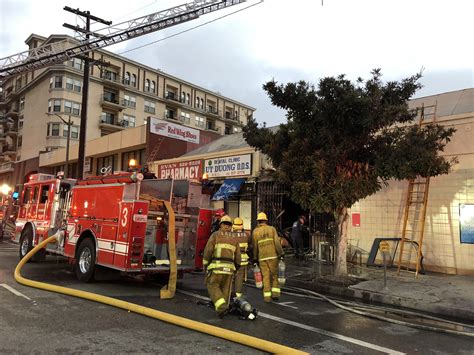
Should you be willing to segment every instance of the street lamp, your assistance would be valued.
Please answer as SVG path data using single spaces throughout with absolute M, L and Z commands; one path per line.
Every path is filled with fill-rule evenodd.
M 69 121 L 64 120 L 64 118 L 58 114 L 56 113 L 47 113 L 49 116 L 54 115 L 61 119 L 62 122 L 68 126 L 68 130 L 66 146 L 65 170 L 64 174 L 64 178 L 68 178 L 69 168 L 69 149 L 70 143 L 71 129 L 72 124 L 73 126 L 73 121 L 71 121 L 71 115 L 69 115 L 68 120 Z

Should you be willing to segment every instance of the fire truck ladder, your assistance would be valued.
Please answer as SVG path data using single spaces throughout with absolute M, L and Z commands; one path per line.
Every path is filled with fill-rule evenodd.
M 409 179 L 407 195 L 405 205 L 402 235 L 400 243 L 400 247 L 397 274 L 403 266 L 408 271 L 411 265 L 415 264 L 415 277 L 418 277 L 419 272 L 424 273 L 422 262 L 423 258 L 422 251 L 426 214 L 429 190 L 430 177 L 423 177 L 419 176 L 415 179 Z M 421 127 L 426 119 L 430 119 L 431 123 L 436 121 L 436 114 L 437 104 L 434 105 L 421 107 L 421 111 L 419 125 Z
M 74 57 L 105 47 L 176 25 L 196 19 L 202 15 L 208 14 L 231 6 L 241 4 L 247 0 L 197 0 L 192 2 L 121 23 L 116 25 L 101 29 L 90 34 L 97 37 L 89 40 L 85 40 L 76 45 L 67 40 L 49 43 L 39 47 L 7 57 L 0 59 L 0 81 L 12 76 L 56 64 L 62 63 Z

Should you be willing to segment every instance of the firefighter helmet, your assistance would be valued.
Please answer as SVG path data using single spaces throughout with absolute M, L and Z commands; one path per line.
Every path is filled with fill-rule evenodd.
M 258 213 L 257 220 L 258 221 L 268 221 L 267 215 L 263 212 L 259 212 L 261 213 Z
M 222 209 L 218 209 L 214 211 L 214 215 L 216 216 L 220 216 L 221 217 L 225 215 L 225 211 Z
M 238 230 L 242 230 L 243 228 L 243 221 L 240 217 L 236 217 L 233 222 L 233 229 Z
M 228 215 L 224 215 L 220 220 L 219 224 L 220 224 L 224 223 L 232 225 L 232 220 Z

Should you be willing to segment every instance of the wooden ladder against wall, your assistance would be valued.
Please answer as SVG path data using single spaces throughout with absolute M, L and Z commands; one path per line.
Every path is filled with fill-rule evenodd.
M 402 267 L 409 271 L 411 265 L 415 264 L 415 277 L 417 277 L 421 269 L 423 273 L 422 264 L 423 257 L 422 252 L 425 224 L 427 205 L 428 199 L 430 178 L 418 176 L 416 179 L 409 180 L 406 200 L 405 204 L 403 225 L 398 264 L 398 275 Z M 424 123 L 428 118 L 430 122 L 436 122 L 437 102 L 433 105 L 427 106 L 422 105 L 420 113 L 420 120 L 419 122 L 420 128 Z
M 153 162 L 157 155 L 162 144 L 164 140 L 164 138 L 159 138 L 159 140 L 150 153 L 147 157 L 146 162 L 147 165 L 152 162 Z

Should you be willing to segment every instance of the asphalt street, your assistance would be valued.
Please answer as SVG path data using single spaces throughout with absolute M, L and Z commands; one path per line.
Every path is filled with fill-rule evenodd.
M 188 274 L 178 282 L 178 292 L 173 300 L 159 300 L 160 285 L 155 281 L 145 281 L 140 278 L 121 277 L 87 284 L 81 283 L 76 279 L 71 266 L 63 258 L 48 256 L 46 261 L 27 264 L 23 270 L 23 276 L 36 280 L 110 296 L 216 326 L 240 332 L 316 354 L 376 354 L 380 353 L 435 354 L 474 354 L 472 338 L 420 330 L 367 318 L 350 313 L 319 300 L 285 295 L 277 303 L 265 304 L 260 290 L 246 287 L 247 299 L 261 313 L 256 321 L 241 320 L 231 314 L 220 320 L 212 309 L 200 304 L 207 296 L 202 274 Z M 236 354 L 259 353 L 254 349 L 236 344 L 102 304 L 22 286 L 14 281 L 13 272 L 18 260 L 18 246 L 0 242 L 0 353 L 188 353 L 219 353 Z

